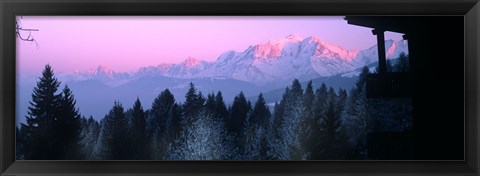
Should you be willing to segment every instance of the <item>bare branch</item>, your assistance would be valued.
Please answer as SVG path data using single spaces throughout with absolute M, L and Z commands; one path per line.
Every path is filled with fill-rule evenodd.
M 17 28 L 18 30 L 25 31 L 40 31 L 37 29 L 29 29 Z
M 16 34 L 17 38 L 18 38 L 23 41 L 34 42 L 37 46 L 38 49 L 38 44 L 32 35 L 32 32 L 40 31 L 37 29 L 26 29 L 22 28 L 21 23 L 19 19 L 23 19 L 23 17 L 21 15 L 20 18 L 17 18 L 16 23 Z M 25 33 L 29 33 L 28 34 L 25 38 Z

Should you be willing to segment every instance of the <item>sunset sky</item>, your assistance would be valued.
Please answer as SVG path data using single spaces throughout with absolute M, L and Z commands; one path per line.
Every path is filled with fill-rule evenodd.
M 142 66 L 157 65 L 161 63 L 179 63 L 189 57 L 210 61 L 216 60 L 219 55 L 229 50 L 244 51 L 248 46 L 282 38 L 288 35 L 292 34 L 305 38 L 311 36 L 315 36 L 321 40 L 336 44 L 348 49 L 366 49 L 376 44 L 376 37 L 371 33 L 371 29 L 347 24 L 342 16 L 334 17 L 240 17 L 169 17 L 165 16 L 151 17 L 61 17 L 23 16 L 20 20 L 22 28 L 38 29 L 39 31 L 32 33 L 38 45 L 33 42 L 17 41 L 17 66 L 20 73 L 39 75 L 45 64 L 51 64 L 56 72 L 71 73 L 77 71 L 83 72 L 95 68 L 100 64 L 107 65 L 117 71 L 135 71 Z M 400 40 L 402 35 L 386 32 L 386 39 Z

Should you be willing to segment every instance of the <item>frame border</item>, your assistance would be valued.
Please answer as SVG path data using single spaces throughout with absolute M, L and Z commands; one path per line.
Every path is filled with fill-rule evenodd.
M 206 0 L 202 1 L 190 0 L 107 0 L 103 1 L 85 0 L 0 0 L 0 40 L 0 157 L 0 175 L 116 175 L 120 174 L 137 175 L 292 175 L 449 175 L 479 175 L 480 164 L 479 159 L 480 148 L 479 131 L 480 124 L 478 119 L 479 83 L 478 71 L 480 54 L 479 50 L 480 4 L 478 0 L 369 0 L 356 1 L 352 0 L 239 0 Z M 335 161 L 315 162 L 271 161 L 267 162 L 257 161 L 15 161 L 15 119 L 9 118 L 15 115 L 15 76 L 15 40 L 14 21 L 16 15 L 248 15 L 259 15 L 360 15 L 463 15 L 465 19 L 465 150 L 465 161 L 424 161 L 414 162 L 392 161 Z

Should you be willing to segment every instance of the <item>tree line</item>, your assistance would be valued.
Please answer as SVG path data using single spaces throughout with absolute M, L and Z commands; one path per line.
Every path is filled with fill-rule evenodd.
M 112 107 L 100 121 L 81 116 L 72 91 L 66 84 L 58 94 L 60 83 L 56 78 L 51 67 L 47 64 L 33 91 L 25 123 L 16 128 L 17 136 L 17 159 L 40 160 L 56 160 L 60 159 L 79 160 L 247 160 L 317 160 L 340 159 L 367 159 L 367 106 L 365 92 L 366 75 L 370 72 L 367 66 L 363 68 L 354 88 L 349 91 L 342 89 L 335 90 L 323 84 L 315 90 L 311 80 L 304 89 L 299 81 L 295 80 L 285 90 L 280 101 L 271 108 L 267 105 L 262 94 L 259 94 L 255 103 L 250 102 L 241 91 L 235 98 L 229 107 L 225 104 L 221 91 L 204 96 L 201 91 L 197 91 L 194 84 L 190 83 L 183 103 L 177 103 L 172 93 L 167 88 L 159 94 L 148 110 L 144 108 L 139 98 L 128 108 L 116 100 Z

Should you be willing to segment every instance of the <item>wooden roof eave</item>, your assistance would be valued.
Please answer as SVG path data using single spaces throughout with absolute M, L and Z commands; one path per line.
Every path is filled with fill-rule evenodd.
M 345 19 L 346 20 L 348 24 L 360 26 L 375 29 L 394 32 L 401 33 L 405 34 L 409 32 L 411 27 L 413 23 L 411 23 L 413 19 L 407 17 L 385 16 L 346 16 Z

